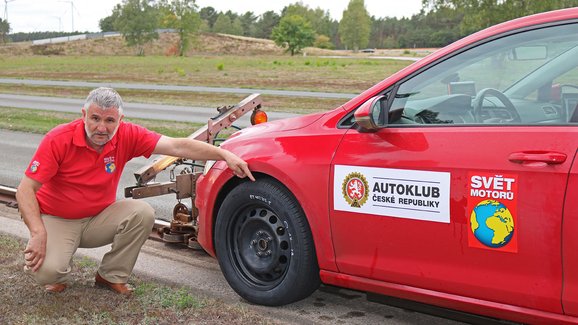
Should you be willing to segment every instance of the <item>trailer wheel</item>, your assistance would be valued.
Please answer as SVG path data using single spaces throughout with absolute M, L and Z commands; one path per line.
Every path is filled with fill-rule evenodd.
M 305 298 L 318 288 L 320 283 L 318 266 L 311 231 L 305 216 L 296 199 L 284 186 L 271 179 L 261 179 L 254 182 L 245 182 L 233 189 L 226 197 L 217 216 L 215 232 L 215 242 L 217 257 L 223 273 L 230 286 L 242 297 L 250 302 L 263 305 L 275 306 L 287 304 Z

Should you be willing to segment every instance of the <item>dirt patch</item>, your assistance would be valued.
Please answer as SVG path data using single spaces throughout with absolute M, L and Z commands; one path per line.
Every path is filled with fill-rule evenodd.
M 136 55 L 136 49 L 127 47 L 122 36 L 110 36 L 108 37 L 42 45 L 34 45 L 30 42 L 12 43 L 0 46 L 0 55 L 66 55 L 81 56 L 90 55 L 94 56 L 127 55 Z M 279 47 L 271 40 L 223 34 L 207 33 L 201 33 L 195 37 L 186 56 L 201 55 L 282 55 L 286 53 L 284 49 Z M 362 57 L 383 56 L 424 56 L 434 51 L 434 49 L 377 49 L 372 53 L 354 53 L 350 51 L 336 50 L 331 50 L 308 47 L 303 50 L 301 55 L 330 56 L 336 55 L 341 56 L 345 55 Z M 148 43 L 145 47 L 145 55 L 161 56 L 165 55 L 170 56 L 175 54 L 178 43 L 178 35 L 174 33 L 160 33 L 158 39 Z
M 122 36 L 111 36 L 102 38 L 72 41 L 64 43 L 59 43 L 40 45 L 33 45 L 32 42 L 12 43 L 0 47 L 0 55 L 64 55 L 83 56 L 88 55 L 97 56 L 124 55 L 136 55 L 136 49 L 127 47 Z M 199 55 L 281 55 L 285 50 L 277 46 L 271 40 L 212 33 L 201 33 L 193 40 L 192 45 L 188 51 L 186 56 Z M 145 47 L 145 55 L 166 56 L 174 55 L 179 36 L 175 33 L 160 33 L 158 39 L 148 43 Z M 331 55 L 335 52 L 307 47 L 306 52 L 321 55 Z

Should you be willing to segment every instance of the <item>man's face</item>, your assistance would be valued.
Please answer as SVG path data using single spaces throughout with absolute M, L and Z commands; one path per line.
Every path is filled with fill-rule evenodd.
M 118 109 L 110 108 L 105 110 L 95 104 L 91 104 L 87 111 L 84 107 L 82 110 L 85 123 L 85 128 L 87 139 L 93 144 L 97 146 L 102 146 L 112 139 L 118 128 L 123 116 L 119 114 Z

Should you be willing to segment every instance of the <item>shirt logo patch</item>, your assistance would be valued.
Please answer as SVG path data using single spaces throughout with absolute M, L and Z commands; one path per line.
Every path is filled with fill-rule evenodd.
M 114 163 L 115 162 L 112 162 L 105 165 L 105 171 L 108 173 L 113 173 L 115 171 L 116 167 Z
M 40 164 L 38 161 L 33 161 L 30 166 L 29 169 L 31 173 L 36 173 L 38 170 L 38 168 Z
M 115 157 L 105 157 L 104 159 L 105 167 L 105 171 L 110 174 L 114 172 L 116 168 L 115 162 Z

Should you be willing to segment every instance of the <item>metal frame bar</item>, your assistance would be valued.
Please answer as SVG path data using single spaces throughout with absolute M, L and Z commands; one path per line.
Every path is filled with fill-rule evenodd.
M 210 119 L 206 125 L 199 129 L 188 137 L 194 139 L 211 143 L 215 136 L 220 130 L 233 124 L 241 116 L 250 111 L 261 108 L 262 100 L 259 94 L 252 94 L 238 104 L 234 106 L 223 107 L 219 109 L 219 115 Z M 154 178 L 160 172 L 180 159 L 180 158 L 169 156 L 161 156 L 159 159 L 152 163 L 143 167 L 134 173 L 138 185 L 143 186 Z

